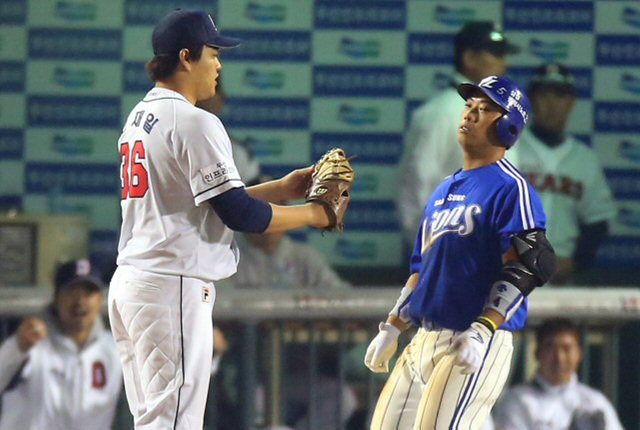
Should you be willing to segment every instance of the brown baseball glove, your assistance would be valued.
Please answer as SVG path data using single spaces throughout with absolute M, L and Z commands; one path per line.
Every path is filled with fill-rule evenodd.
M 306 202 L 318 202 L 323 204 L 330 218 L 330 224 L 325 229 L 330 231 L 336 229 L 341 232 L 344 227 L 344 216 L 351 197 L 351 188 L 355 177 L 355 173 L 349 161 L 354 157 L 347 158 L 343 149 L 339 148 L 333 148 L 324 154 L 315 165 L 312 177 L 311 184 L 307 190 L 306 197 Z

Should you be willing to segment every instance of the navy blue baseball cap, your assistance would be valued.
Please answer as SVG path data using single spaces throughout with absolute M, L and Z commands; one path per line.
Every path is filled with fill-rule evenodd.
M 54 277 L 54 290 L 56 295 L 61 291 L 73 287 L 81 286 L 90 291 L 100 291 L 106 288 L 104 284 L 93 271 L 90 260 L 83 258 L 81 259 L 65 262 L 57 266 Z
M 480 51 L 484 50 L 489 52 L 496 56 L 501 57 L 520 52 L 520 48 L 508 41 L 497 24 L 492 21 L 470 21 L 463 26 L 454 38 L 454 43 L 455 51 L 460 54 L 467 50 Z
M 178 9 L 170 13 L 161 19 L 156 25 L 152 34 L 152 44 L 154 55 L 171 54 L 178 53 L 181 49 L 203 45 L 207 45 L 218 48 L 231 48 L 236 47 L 242 42 L 237 38 L 224 36 L 219 33 L 215 24 L 211 16 L 205 12 L 200 10 L 182 10 Z

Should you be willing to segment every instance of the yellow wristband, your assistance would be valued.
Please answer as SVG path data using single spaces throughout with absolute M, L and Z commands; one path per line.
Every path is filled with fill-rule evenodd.
M 498 327 L 496 323 L 494 321 L 487 317 L 482 315 L 475 319 L 480 323 L 484 323 L 484 325 L 488 325 L 492 331 L 492 333 L 496 331 Z

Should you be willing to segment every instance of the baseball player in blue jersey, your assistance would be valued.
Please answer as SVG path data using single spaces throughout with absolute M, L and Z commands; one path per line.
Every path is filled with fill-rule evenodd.
M 458 132 L 458 140 L 463 152 L 463 167 L 444 179 L 427 201 L 417 235 L 410 265 L 410 275 L 395 305 L 366 352 L 365 365 L 375 372 L 387 372 L 389 359 L 395 354 L 399 333 L 410 324 L 418 326 L 417 332 L 398 360 L 380 396 L 372 418 L 371 430 L 405 429 L 422 430 L 477 430 L 484 424 L 507 379 L 512 351 L 512 332 L 522 328 L 526 319 L 528 294 L 535 288 L 544 284 L 555 271 L 555 255 L 545 236 L 545 216 L 539 198 L 520 172 L 504 158 L 505 151 L 515 143 L 528 119 L 530 107 L 526 96 L 511 79 L 503 76 L 489 76 L 476 84 L 460 84 L 457 91 L 466 101 Z

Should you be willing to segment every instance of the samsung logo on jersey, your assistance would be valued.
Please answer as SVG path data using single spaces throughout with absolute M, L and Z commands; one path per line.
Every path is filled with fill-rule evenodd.
M 0 158 L 4 160 L 15 159 L 22 159 L 24 151 L 24 131 L 21 129 L 12 129 L 0 128 Z
M 0 24 L 24 24 L 26 20 L 26 13 L 27 5 L 26 0 L 3 0 L 0 4 Z
M 640 28 L 640 10 L 628 6 L 623 8 L 621 20 L 627 24 L 633 27 Z
M 65 193 L 80 194 L 105 194 L 114 195 L 120 186 L 118 178 L 118 166 L 114 164 L 78 164 L 30 162 L 26 164 L 25 173 L 26 191 L 30 193 L 49 193 L 53 187 L 61 187 Z
M 315 29 L 404 29 L 406 25 L 406 2 L 390 1 L 362 2 L 363 3 L 338 1 L 327 1 L 315 2 L 314 21 Z
M 109 97 L 51 96 L 28 96 L 27 103 L 28 126 L 87 126 L 116 127 L 120 125 L 120 97 Z
M 640 103 L 630 102 L 595 102 L 594 107 L 594 130 L 600 132 L 613 132 L 636 133 L 640 130 Z
M 245 144 L 250 147 L 252 151 L 258 158 L 265 157 L 278 157 L 284 155 L 285 144 L 283 140 L 275 138 L 264 139 L 253 136 L 248 136 L 244 141 Z
M 285 21 L 287 11 L 284 5 L 279 4 L 269 5 L 261 4 L 253 2 L 248 2 L 245 8 L 244 15 L 250 20 L 260 23 L 268 23 L 281 22 Z
M 315 66 L 313 72 L 314 94 L 326 96 L 377 96 L 401 97 L 404 93 L 404 69 L 400 67 L 355 67 L 333 66 Z
M 67 156 L 82 156 L 91 155 L 93 152 L 93 148 L 94 142 L 92 138 L 87 136 L 81 137 L 71 137 L 59 134 L 53 136 L 51 144 L 52 151 Z
M 526 30 L 573 31 L 593 31 L 595 18 L 593 2 L 559 2 L 537 1 L 530 1 L 526 2 L 504 2 L 504 29 L 519 31 Z
M 25 91 L 25 66 L 24 62 L 14 61 L 2 61 L 0 64 L 0 90 L 4 91 L 17 92 Z
M 408 37 L 408 58 L 410 63 L 446 64 L 450 65 L 453 60 L 453 35 L 449 34 L 434 34 L 410 33 Z
M 135 24 L 139 25 L 143 24 L 154 25 L 164 16 L 173 10 L 178 6 L 174 0 L 126 0 L 125 7 L 125 22 L 128 24 Z M 216 15 L 217 7 L 217 0 L 188 0 L 179 2 L 180 7 L 184 9 L 199 10 L 204 10 Z
M 311 147 L 311 159 L 319 159 L 325 152 L 334 147 L 341 147 L 349 154 L 353 154 L 357 156 L 358 162 L 367 163 L 390 164 L 396 164 L 400 159 L 403 148 L 403 143 L 402 134 L 389 133 L 313 133 L 311 137 L 312 142 Z
M 305 98 L 297 99 L 265 99 L 243 98 L 234 98 L 232 103 L 228 104 L 225 114 L 226 125 L 230 127 L 253 127 L 306 129 L 309 125 L 309 100 Z
M 224 52 L 224 59 L 243 60 L 282 61 L 309 61 L 311 58 L 311 47 L 310 32 L 306 31 L 242 31 L 234 30 L 228 32 L 234 36 L 243 40 L 242 49 L 229 49 Z
M 604 170 L 607 181 L 616 199 L 640 199 L 640 172 L 636 169 L 610 169 L 608 168 Z
M 598 35 L 596 43 L 596 63 L 599 65 L 640 65 L 640 36 Z
M 250 68 L 245 71 L 243 81 L 247 86 L 261 90 L 280 89 L 284 86 L 285 78 L 284 72 L 280 71 L 260 71 L 256 69 Z
M 379 40 L 374 40 L 370 39 L 366 40 L 357 40 L 350 37 L 341 37 L 339 45 L 338 52 L 352 59 L 367 59 L 378 58 L 380 55 L 381 45 Z
M 620 79 L 621 79 L 620 85 L 622 89 L 632 94 L 640 95 L 640 78 L 627 72 L 623 72 Z
M 476 9 L 466 7 L 452 8 L 442 5 L 437 5 L 434 12 L 436 22 L 438 22 L 453 27 L 460 27 L 466 23 L 475 20 L 476 14 Z
M 75 89 L 80 88 L 89 88 L 95 86 L 95 72 L 89 69 L 71 69 L 60 66 L 56 66 L 53 73 L 52 80 L 54 84 L 66 88 L 71 88 Z
M 29 30 L 28 45 L 29 57 L 40 59 L 48 58 L 53 59 L 68 59 L 79 60 L 83 59 L 102 60 L 120 60 L 122 50 L 122 32 L 118 30 L 101 30 L 38 28 Z
M 391 201 L 372 201 L 352 200 L 349 205 L 349 209 L 346 214 L 345 221 L 350 230 L 367 230 L 380 231 L 397 230 L 399 227 L 395 210 L 395 204 Z
M 617 152 L 620 157 L 624 159 L 636 162 L 640 162 L 640 143 L 627 140 L 623 140 L 619 142 Z
M 377 124 L 380 118 L 380 110 L 376 107 L 357 107 L 345 104 L 341 104 L 338 113 L 338 120 L 349 125 L 356 126 L 361 126 Z
M 569 43 L 560 41 L 553 42 L 549 42 L 533 38 L 529 42 L 528 49 L 531 54 L 542 59 L 542 60 L 550 62 L 564 60 L 569 56 Z
M 334 254 L 346 260 L 357 261 L 365 261 L 375 259 L 377 252 L 377 247 L 375 241 L 367 240 L 349 240 L 341 238 L 336 241 L 335 245 Z
M 97 5 L 89 3 L 80 3 L 64 1 L 58 1 L 55 5 L 55 15 L 67 21 L 71 21 L 75 22 L 80 21 L 95 21 L 97 14 Z

